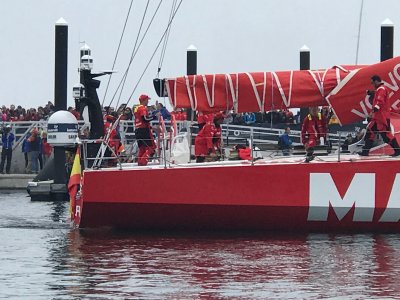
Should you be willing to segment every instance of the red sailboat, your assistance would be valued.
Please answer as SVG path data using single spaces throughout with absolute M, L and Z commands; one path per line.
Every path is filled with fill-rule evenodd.
M 84 170 L 81 197 L 76 201 L 75 222 L 80 228 L 111 227 L 136 229 L 179 230 L 266 230 L 321 231 L 400 231 L 400 159 L 373 156 L 363 159 L 353 155 L 342 156 L 339 162 L 337 156 L 326 156 L 307 164 L 297 157 L 258 160 L 254 162 L 241 161 L 163 166 L 130 167 Z M 184 76 L 167 80 L 166 85 L 171 103 L 175 108 L 190 108 L 204 112 L 234 110 L 238 112 L 267 111 L 274 109 L 328 105 L 333 108 L 342 125 L 366 118 L 371 108 L 364 92 L 370 88 L 370 76 L 379 74 L 391 91 L 390 99 L 394 112 L 399 104 L 400 56 L 381 63 L 369 66 L 338 66 L 326 70 L 246 73 Z M 396 132 L 400 122 L 396 121 L 392 123 Z

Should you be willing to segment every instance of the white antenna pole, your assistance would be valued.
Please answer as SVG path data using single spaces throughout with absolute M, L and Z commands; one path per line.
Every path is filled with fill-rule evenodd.
M 359 20 L 359 24 L 357 40 L 356 57 L 355 62 L 356 66 L 358 63 L 359 48 L 360 38 L 361 28 L 362 22 L 362 18 L 363 8 L 364 0 L 361 0 L 361 4 Z

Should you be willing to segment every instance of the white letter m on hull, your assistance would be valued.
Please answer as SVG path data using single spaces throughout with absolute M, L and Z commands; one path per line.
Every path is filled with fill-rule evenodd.
M 371 173 L 356 173 L 353 178 L 343 198 L 341 197 L 333 180 L 329 173 L 310 173 L 310 191 L 308 221 L 328 221 L 329 206 L 331 205 L 338 219 L 341 221 L 354 205 L 354 212 L 353 221 L 362 221 L 371 222 L 373 218 L 375 206 L 375 174 Z

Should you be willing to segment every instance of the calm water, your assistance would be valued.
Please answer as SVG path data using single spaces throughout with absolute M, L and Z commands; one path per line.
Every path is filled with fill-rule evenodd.
M 298 235 L 267 235 L 261 236 L 239 235 L 197 235 L 139 234 L 124 232 L 83 232 L 70 230 L 67 223 L 68 203 L 31 202 L 24 192 L 5 193 L 1 191 L 0 199 L 0 299 L 19 299 L 230 299 L 386 299 L 400 299 L 400 236 L 364 234 L 356 235 L 330 235 L 320 234 Z

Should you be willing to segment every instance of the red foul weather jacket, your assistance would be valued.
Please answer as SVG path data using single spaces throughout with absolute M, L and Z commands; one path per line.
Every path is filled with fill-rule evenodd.
M 215 153 L 217 148 L 218 150 L 221 146 L 221 127 L 217 127 L 212 123 L 207 123 L 200 131 L 197 136 L 195 140 L 195 156 L 205 156 L 210 153 Z
M 301 136 L 301 141 L 304 145 L 308 144 L 309 147 L 312 147 L 319 143 L 320 138 L 323 137 L 325 141 L 326 139 L 327 127 L 327 123 L 325 117 L 320 113 L 318 113 L 317 116 L 313 116 L 310 114 L 307 115 L 304 120 L 302 125 Z
M 214 115 L 213 113 L 200 113 L 202 114 L 198 114 L 197 119 L 198 124 L 203 124 L 208 123 L 213 121 Z
M 135 128 L 150 128 L 150 120 L 148 111 L 147 107 L 141 104 L 135 108 L 134 111 L 134 124 Z
M 385 130 L 385 129 L 387 125 L 387 121 L 390 117 L 390 103 L 388 99 L 389 97 L 389 92 L 387 87 L 382 83 L 376 90 L 373 102 L 373 111 L 371 123 L 375 122 L 378 126 L 378 130 Z M 380 127 L 383 126 L 382 128 Z
M 104 131 L 106 136 L 109 130 L 112 130 L 109 137 L 109 146 L 113 148 L 116 152 L 120 145 L 120 138 L 115 128 L 113 129 L 111 129 L 113 125 L 112 123 L 106 122 L 104 125 Z

